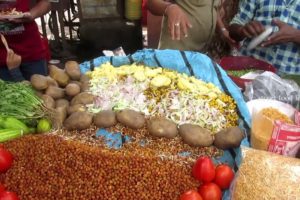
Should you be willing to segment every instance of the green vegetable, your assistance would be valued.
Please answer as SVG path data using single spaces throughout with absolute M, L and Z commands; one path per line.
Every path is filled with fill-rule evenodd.
M 5 117 L 1 124 L 1 128 L 2 127 L 6 129 L 16 129 L 21 130 L 25 133 L 29 133 L 29 129 L 24 123 L 17 119 L 13 117 L 7 117 L 6 119 Z
M 31 86 L 25 83 L 10 83 L 0 80 L 0 89 L 1 93 L 0 98 L 0 114 L 3 116 L 7 116 L 14 117 L 18 119 L 37 119 L 43 117 L 45 114 L 45 108 L 43 105 L 42 100 L 37 97 L 34 91 Z
M 46 119 L 42 119 L 40 120 L 39 121 L 37 127 L 37 131 L 38 133 L 42 133 L 47 132 L 51 130 L 52 126 L 50 121 Z
M 18 138 L 24 135 L 24 132 L 22 130 L 18 129 L 0 129 L 0 142 L 4 142 L 14 139 Z
M 226 71 L 228 74 L 229 75 L 237 77 L 240 77 L 250 72 L 256 71 L 253 69 L 246 69 L 244 70 L 228 70 Z

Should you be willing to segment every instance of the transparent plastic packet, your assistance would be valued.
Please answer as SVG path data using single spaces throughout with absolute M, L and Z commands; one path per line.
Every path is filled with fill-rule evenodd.
M 245 147 L 242 147 L 242 162 L 231 186 L 230 191 L 230 200 L 269 200 L 273 199 L 284 200 L 300 200 L 300 159 L 293 158 L 271 153 L 272 152 L 263 151 Z
M 256 99 L 272 99 L 287 103 L 298 109 L 299 109 L 300 105 L 299 106 L 300 98 L 299 100 L 300 94 L 300 89 L 296 82 L 291 80 L 283 79 L 276 74 L 272 72 L 265 72 L 260 75 L 256 77 L 253 81 L 246 83 L 245 91 L 244 93 L 245 97 L 248 101 Z

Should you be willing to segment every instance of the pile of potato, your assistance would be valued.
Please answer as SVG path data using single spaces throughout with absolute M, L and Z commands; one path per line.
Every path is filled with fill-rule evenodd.
M 198 147 L 206 147 L 214 145 L 219 148 L 224 150 L 232 148 L 236 148 L 240 146 L 241 141 L 243 140 L 244 136 L 243 132 L 237 127 L 231 127 L 221 131 L 214 135 L 208 130 L 196 125 L 188 124 L 183 124 L 178 127 L 176 123 L 165 118 L 161 117 L 154 117 L 146 121 L 144 114 L 130 109 L 126 109 L 117 112 L 109 111 L 102 111 L 98 113 L 93 117 L 93 121 L 96 126 L 102 128 L 107 128 L 116 125 L 118 122 L 130 128 L 134 129 L 138 129 L 144 127 L 146 123 L 149 132 L 152 136 L 159 137 L 163 137 L 171 139 L 179 135 L 183 141 L 191 146 Z
M 93 124 L 100 128 L 108 128 L 116 125 L 118 122 L 132 129 L 139 129 L 147 125 L 148 130 L 151 135 L 157 137 L 173 138 L 180 135 L 183 141 L 191 146 L 200 147 L 207 147 L 213 145 L 221 149 L 226 149 L 239 147 L 244 135 L 242 131 L 237 127 L 232 127 L 219 132 L 214 135 L 208 130 L 196 125 L 188 124 L 178 125 L 172 121 L 161 117 L 156 117 L 146 120 L 144 114 L 136 111 L 127 109 L 115 112 L 111 110 L 105 110 L 93 115 L 87 111 L 87 105 L 93 103 L 95 97 L 87 91 L 89 87 L 89 78 L 81 74 L 78 63 L 74 61 L 68 61 L 65 65 L 65 70 L 61 69 L 53 65 L 49 66 L 49 76 L 35 75 L 31 76 L 31 83 L 43 100 L 47 108 L 53 109 L 55 114 L 54 123 L 58 129 L 63 127 L 68 130 L 83 130 L 88 128 Z
M 37 92 L 37 93 L 43 100 L 46 107 L 50 109 L 54 110 L 54 123 L 57 128 L 61 128 L 63 126 L 70 130 L 75 123 L 79 130 L 80 129 L 86 129 L 91 125 L 92 121 L 92 115 L 85 111 L 87 110 L 86 105 L 93 103 L 94 99 L 93 95 L 88 93 L 87 90 L 89 87 L 89 78 L 86 76 L 81 74 L 80 71 L 79 64 L 74 61 L 69 61 L 65 63 L 65 68 L 64 70 L 52 65 L 49 66 L 49 76 L 38 75 L 38 74 L 32 76 L 30 81 L 32 86 Z

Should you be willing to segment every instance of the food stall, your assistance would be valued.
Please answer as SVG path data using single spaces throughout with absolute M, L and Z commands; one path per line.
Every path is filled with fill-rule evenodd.
M 54 65 L 49 66 L 49 76 L 33 75 L 29 82 L 11 83 L 0 80 L 0 176 L 0 198 L 31 199 L 79 199 L 128 200 L 133 199 L 158 200 L 175 199 L 186 200 L 231 199 L 235 200 L 252 199 L 298 199 L 300 194 L 299 177 L 300 164 L 299 153 L 300 114 L 293 99 L 279 99 L 293 95 L 297 97 L 299 90 L 296 85 L 292 87 L 277 77 L 272 66 L 262 62 L 252 67 L 269 72 L 259 74 L 253 79 L 240 77 L 237 73 L 230 75 L 228 70 L 239 70 L 242 58 L 225 58 L 218 63 L 204 54 L 187 51 L 143 49 L 126 56 L 102 56 L 79 64 L 75 61 L 67 61 L 62 69 Z M 80 1 L 82 19 L 88 27 L 81 27 L 87 31 L 100 21 L 91 12 L 97 13 L 97 7 L 92 6 L 95 1 Z M 277 96 L 275 101 L 268 99 L 270 91 L 261 87 L 260 81 L 267 82 Z M 114 9 L 117 1 L 110 1 Z M 243 64 L 250 62 L 248 57 Z

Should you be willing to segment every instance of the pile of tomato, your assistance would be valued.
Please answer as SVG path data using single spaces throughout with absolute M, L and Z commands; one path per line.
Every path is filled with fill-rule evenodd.
M 192 174 L 195 178 L 201 182 L 201 184 L 198 191 L 194 190 L 190 190 L 186 192 L 181 195 L 180 200 L 222 200 L 222 190 L 225 190 L 229 188 L 232 181 L 234 177 L 234 173 L 230 166 L 226 164 L 222 164 L 215 166 L 213 162 L 209 157 L 203 156 L 198 159 L 194 165 L 192 170 Z
M 13 161 L 13 155 L 7 150 L 2 147 L 0 147 L 0 173 L 4 173 L 9 169 L 11 168 Z M 1 184 L 0 185 L 0 200 L 19 200 L 18 196 L 13 192 L 9 191 L 6 191 L 5 187 Z

